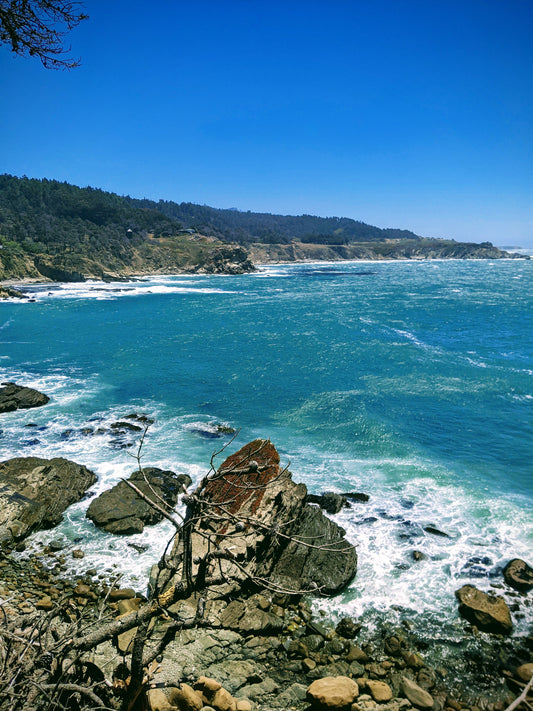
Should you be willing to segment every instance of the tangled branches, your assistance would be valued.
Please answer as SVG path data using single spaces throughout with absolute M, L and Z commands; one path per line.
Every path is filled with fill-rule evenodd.
M 80 60 L 67 57 L 71 47 L 64 47 L 64 39 L 68 32 L 89 17 L 82 12 L 80 3 L 66 0 L 0 0 L 0 43 L 6 43 L 15 54 L 37 56 L 46 68 L 61 69 L 69 69 L 79 66 Z
M 329 557 L 355 554 L 352 547 L 327 536 L 322 540 L 299 533 L 295 525 L 302 509 L 293 508 L 305 501 L 305 488 L 293 483 L 286 468 L 281 468 L 276 450 L 268 440 L 256 440 L 227 459 L 221 467 L 215 468 L 214 459 L 225 447 L 213 455 L 209 471 L 194 492 L 181 495 L 186 514 L 182 516 L 151 488 L 141 464 L 145 430 L 136 455 L 137 462 L 148 488 L 143 492 L 130 481 L 125 482 L 145 501 L 173 524 L 175 531 L 163 556 L 153 571 L 148 598 L 120 608 L 118 618 L 105 599 L 94 609 L 80 611 L 68 597 L 45 612 L 24 616 L 8 613 L 7 604 L 0 608 L 0 711 L 54 711 L 100 709 L 138 711 L 146 709 L 146 695 L 160 656 L 179 630 L 197 627 L 221 626 L 218 615 L 230 599 L 260 590 L 284 597 L 323 591 L 323 584 L 290 585 L 286 577 L 275 570 L 275 560 L 293 545 L 293 559 L 299 559 L 302 550 L 327 552 Z M 94 653 L 107 644 L 107 667 L 95 662 Z M 125 633 L 129 633 L 128 642 L 122 642 Z

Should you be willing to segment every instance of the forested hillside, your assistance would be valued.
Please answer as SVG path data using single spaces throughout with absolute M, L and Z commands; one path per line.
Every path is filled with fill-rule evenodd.
M 496 258 L 507 255 L 486 242 L 480 245 L 422 238 L 406 230 L 377 228 L 348 218 L 303 216 L 287 216 L 218 209 L 200 205 L 123 197 L 94 188 L 81 188 L 53 180 L 40 180 L 0 175 L 0 279 L 32 277 L 59 280 L 78 280 L 89 276 L 102 279 L 127 277 L 133 274 L 186 271 L 202 271 L 210 273 L 240 273 L 254 269 L 248 258 L 248 249 L 256 261 L 287 261 L 306 259 L 359 259 L 462 257 Z
M 216 240 L 186 233 L 179 221 L 165 215 L 153 207 L 136 205 L 129 199 L 93 188 L 80 188 L 53 180 L 39 180 L 1 175 L 0 183 L 0 278 L 35 277 L 43 276 L 59 280 L 79 279 L 86 275 L 101 278 L 123 276 L 133 273 L 197 269 L 213 258 L 215 249 L 223 247 L 228 257 L 227 248 Z M 235 260 L 239 262 L 246 253 L 242 249 L 235 251 Z
M 295 240 L 305 243 L 326 244 L 349 244 L 355 242 L 382 241 L 386 239 L 420 239 L 417 235 L 407 230 L 395 229 L 384 229 L 366 224 L 349 218 L 337 217 L 326 218 L 309 215 L 294 216 L 265 213 L 243 212 L 233 209 L 220 209 L 189 203 L 178 203 L 160 200 L 157 204 L 151 201 L 129 199 L 132 205 L 158 209 L 167 216 L 178 220 L 186 227 L 217 236 L 225 240 L 245 244 L 255 243 L 278 244 L 287 244 Z

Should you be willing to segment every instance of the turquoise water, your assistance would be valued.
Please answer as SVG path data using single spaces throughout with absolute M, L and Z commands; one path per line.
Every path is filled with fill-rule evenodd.
M 311 491 L 362 491 L 371 495 L 368 504 L 356 504 L 336 517 L 359 550 L 360 568 L 353 586 L 329 608 L 373 620 L 380 616 L 424 613 L 425 619 L 457 625 L 454 590 L 468 582 L 488 590 L 498 578 L 500 567 L 512 557 L 533 558 L 532 408 L 533 404 L 533 260 L 301 264 L 268 266 L 255 275 L 158 277 L 125 284 L 81 284 L 32 287 L 34 303 L 0 303 L 0 378 L 32 385 L 53 396 L 50 404 L 38 410 L 0 415 L 0 456 L 65 456 L 91 467 L 100 477 L 93 490 L 99 492 L 135 468 L 135 436 L 116 441 L 106 428 L 133 411 L 155 417 L 143 450 L 143 464 L 169 467 L 198 479 L 209 466 L 210 455 L 226 441 L 208 437 L 214 424 L 225 423 L 240 430 L 231 450 L 256 437 L 270 437 L 297 480 L 304 481 Z M 73 507 L 54 536 L 62 536 L 69 545 L 86 549 L 85 567 L 122 571 L 126 579 L 141 578 L 160 552 L 170 531 L 165 523 L 128 539 L 100 533 L 83 517 L 88 500 Z M 531 607 L 516 618 L 518 631 L 528 631 L 533 621 Z M 423 531 L 429 524 L 449 534 L 445 539 Z M 91 426 L 107 432 L 84 436 L 78 429 Z M 143 554 L 127 545 L 131 542 L 150 546 Z M 414 564 L 412 551 L 422 551 L 427 559 Z M 34 535 L 35 543 L 50 537 L 49 532 Z

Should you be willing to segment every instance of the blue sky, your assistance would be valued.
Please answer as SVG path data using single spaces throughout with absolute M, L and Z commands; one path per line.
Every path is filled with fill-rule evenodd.
M 264 212 L 347 216 L 383 227 L 402 227 L 427 236 L 533 247 L 533 2 L 529 0 L 312 0 L 259 3 L 254 0 L 163 1 L 88 0 L 83 4 L 91 18 L 69 35 L 73 55 L 81 57 L 83 66 L 69 72 L 46 71 L 37 59 L 19 58 L 0 47 L 0 172 L 61 180 L 139 197 L 185 201 Z

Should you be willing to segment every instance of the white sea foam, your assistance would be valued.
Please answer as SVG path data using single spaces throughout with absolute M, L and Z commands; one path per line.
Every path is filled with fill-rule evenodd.
M 356 617 L 381 615 L 394 616 L 403 612 L 411 616 L 422 611 L 426 622 L 430 619 L 452 628 L 457 618 L 456 590 L 464 584 L 471 584 L 486 591 L 492 591 L 491 584 L 501 579 L 501 570 L 511 557 L 529 558 L 533 539 L 533 516 L 524 516 L 523 510 L 511 502 L 480 502 L 469 492 L 457 487 L 438 486 L 433 480 L 409 480 L 401 489 L 382 487 L 377 497 L 374 493 L 368 504 L 353 504 L 352 509 L 344 511 L 336 517 L 358 549 L 359 567 L 357 577 L 342 601 L 337 601 L 329 608 L 338 615 L 349 614 Z M 533 613 L 524 607 L 524 618 L 515 620 L 517 632 L 526 633 L 533 620 Z M 424 560 L 415 563 L 411 554 L 416 550 L 424 554 Z M 446 537 L 427 532 L 429 526 L 446 533 Z M 519 531 L 512 522 L 519 516 L 523 522 Z
M 304 480 L 312 492 L 331 490 L 338 492 L 357 491 L 371 495 L 367 503 L 354 502 L 333 518 L 345 529 L 348 539 L 357 546 L 359 562 L 357 576 L 347 591 L 333 601 L 318 600 L 315 606 L 326 608 L 335 619 L 347 615 L 363 619 L 370 630 L 385 618 L 393 623 L 422 616 L 424 629 L 432 628 L 435 634 L 453 636 L 458 620 L 455 591 L 466 583 L 488 592 L 493 591 L 492 585 L 502 582 L 502 568 L 513 556 L 530 560 L 533 543 L 533 510 L 524 499 L 511 493 L 507 498 L 489 499 L 471 486 L 459 482 L 455 474 L 415 456 L 405 458 L 355 458 L 306 448 L 294 449 L 290 468 L 296 480 Z M 514 620 L 517 633 L 526 634 L 533 623 L 533 610 L 524 606 Z M 413 551 L 421 551 L 424 560 L 414 561 Z
M 57 299 L 80 300 L 112 300 L 124 297 L 138 296 L 154 294 L 158 295 L 175 294 L 224 294 L 241 293 L 240 291 L 224 288 L 214 284 L 213 278 L 207 276 L 187 275 L 174 276 L 170 275 L 165 275 L 142 279 L 138 279 L 127 282 L 104 282 L 89 280 L 84 282 L 64 283 L 58 283 L 42 285 L 27 285 L 24 290 L 32 298 L 19 303 L 31 303 L 35 301 L 39 302 Z

